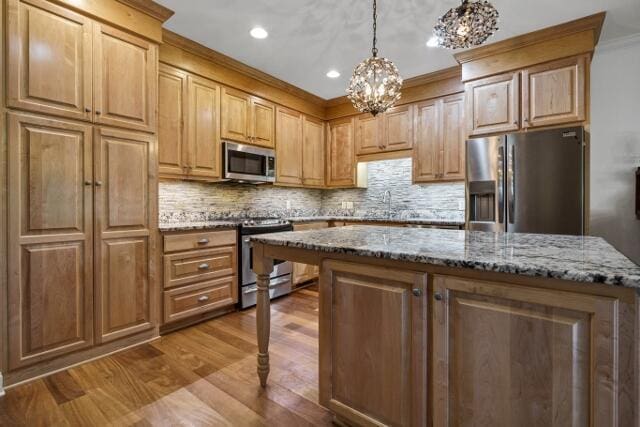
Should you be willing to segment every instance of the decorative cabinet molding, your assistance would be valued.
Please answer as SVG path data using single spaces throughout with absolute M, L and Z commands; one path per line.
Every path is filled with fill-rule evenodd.
M 158 45 L 98 22 L 62 7 L 43 0 L 8 0 L 7 105 L 11 107 L 68 118 L 154 133 L 156 124 L 157 60 Z
M 416 141 L 413 153 L 413 182 L 418 183 L 465 180 L 465 157 L 464 94 L 459 94 L 415 104 Z

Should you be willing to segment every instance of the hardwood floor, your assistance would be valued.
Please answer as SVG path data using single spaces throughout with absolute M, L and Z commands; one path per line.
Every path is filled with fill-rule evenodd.
M 331 414 L 318 405 L 318 288 L 308 288 L 273 302 L 272 306 L 271 371 L 268 388 L 259 388 L 256 365 L 255 309 L 235 313 L 166 335 L 151 343 L 92 362 L 10 389 L 0 401 L 0 425 L 112 426 L 205 426 L 216 425 L 249 426 L 271 425 L 278 426 L 331 425 Z

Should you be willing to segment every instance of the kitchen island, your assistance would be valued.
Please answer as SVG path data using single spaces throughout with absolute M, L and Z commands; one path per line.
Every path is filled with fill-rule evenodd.
M 446 230 L 366 226 L 344 227 L 253 236 L 255 272 L 258 276 L 257 330 L 258 336 L 258 374 L 262 385 L 266 387 L 269 368 L 270 305 L 267 280 L 275 258 L 320 265 L 319 355 L 320 403 L 331 410 L 339 422 L 355 425 L 585 425 L 603 426 L 638 425 L 638 316 L 640 268 L 598 237 L 492 233 Z

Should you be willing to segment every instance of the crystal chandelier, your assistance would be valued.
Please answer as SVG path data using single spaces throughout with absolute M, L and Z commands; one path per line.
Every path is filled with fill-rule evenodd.
M 434 28 L 434 35 L 438 40 L 440 46 L 451 49 L 466 48 L 479 45 L 483 43 L 498 30 L 497 22 L 499 16 L 498 12 L 492 4 L 485 0 L 474 1 L 464 0 L 459 7 L 453 8 L 439 18 Z
M 376 0 L 373 0 L 373 39 L 372 56 L 356 66 L 346 91 L 348 97 L 356 109 L 362 112 L 369 112 L 374 116 L 389 109 L 401 96 L 400 90 L 402 85 L 402 79 L 399 75 L 397 67 L 389 59 L 376 56 L 378 52 L 376 46 L 377 40 L 376 36 L 377 24 L 377 9 Z

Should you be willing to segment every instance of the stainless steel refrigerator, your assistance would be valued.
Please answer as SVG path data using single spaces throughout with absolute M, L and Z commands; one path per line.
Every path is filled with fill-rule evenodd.
M 468 229 L 473 230 L 564 234 L 579 235 L 584 234 L 585 186 L 585 131 L 581 126 L 474 139 L 466 141 L 467 169 L 467 211 Z

